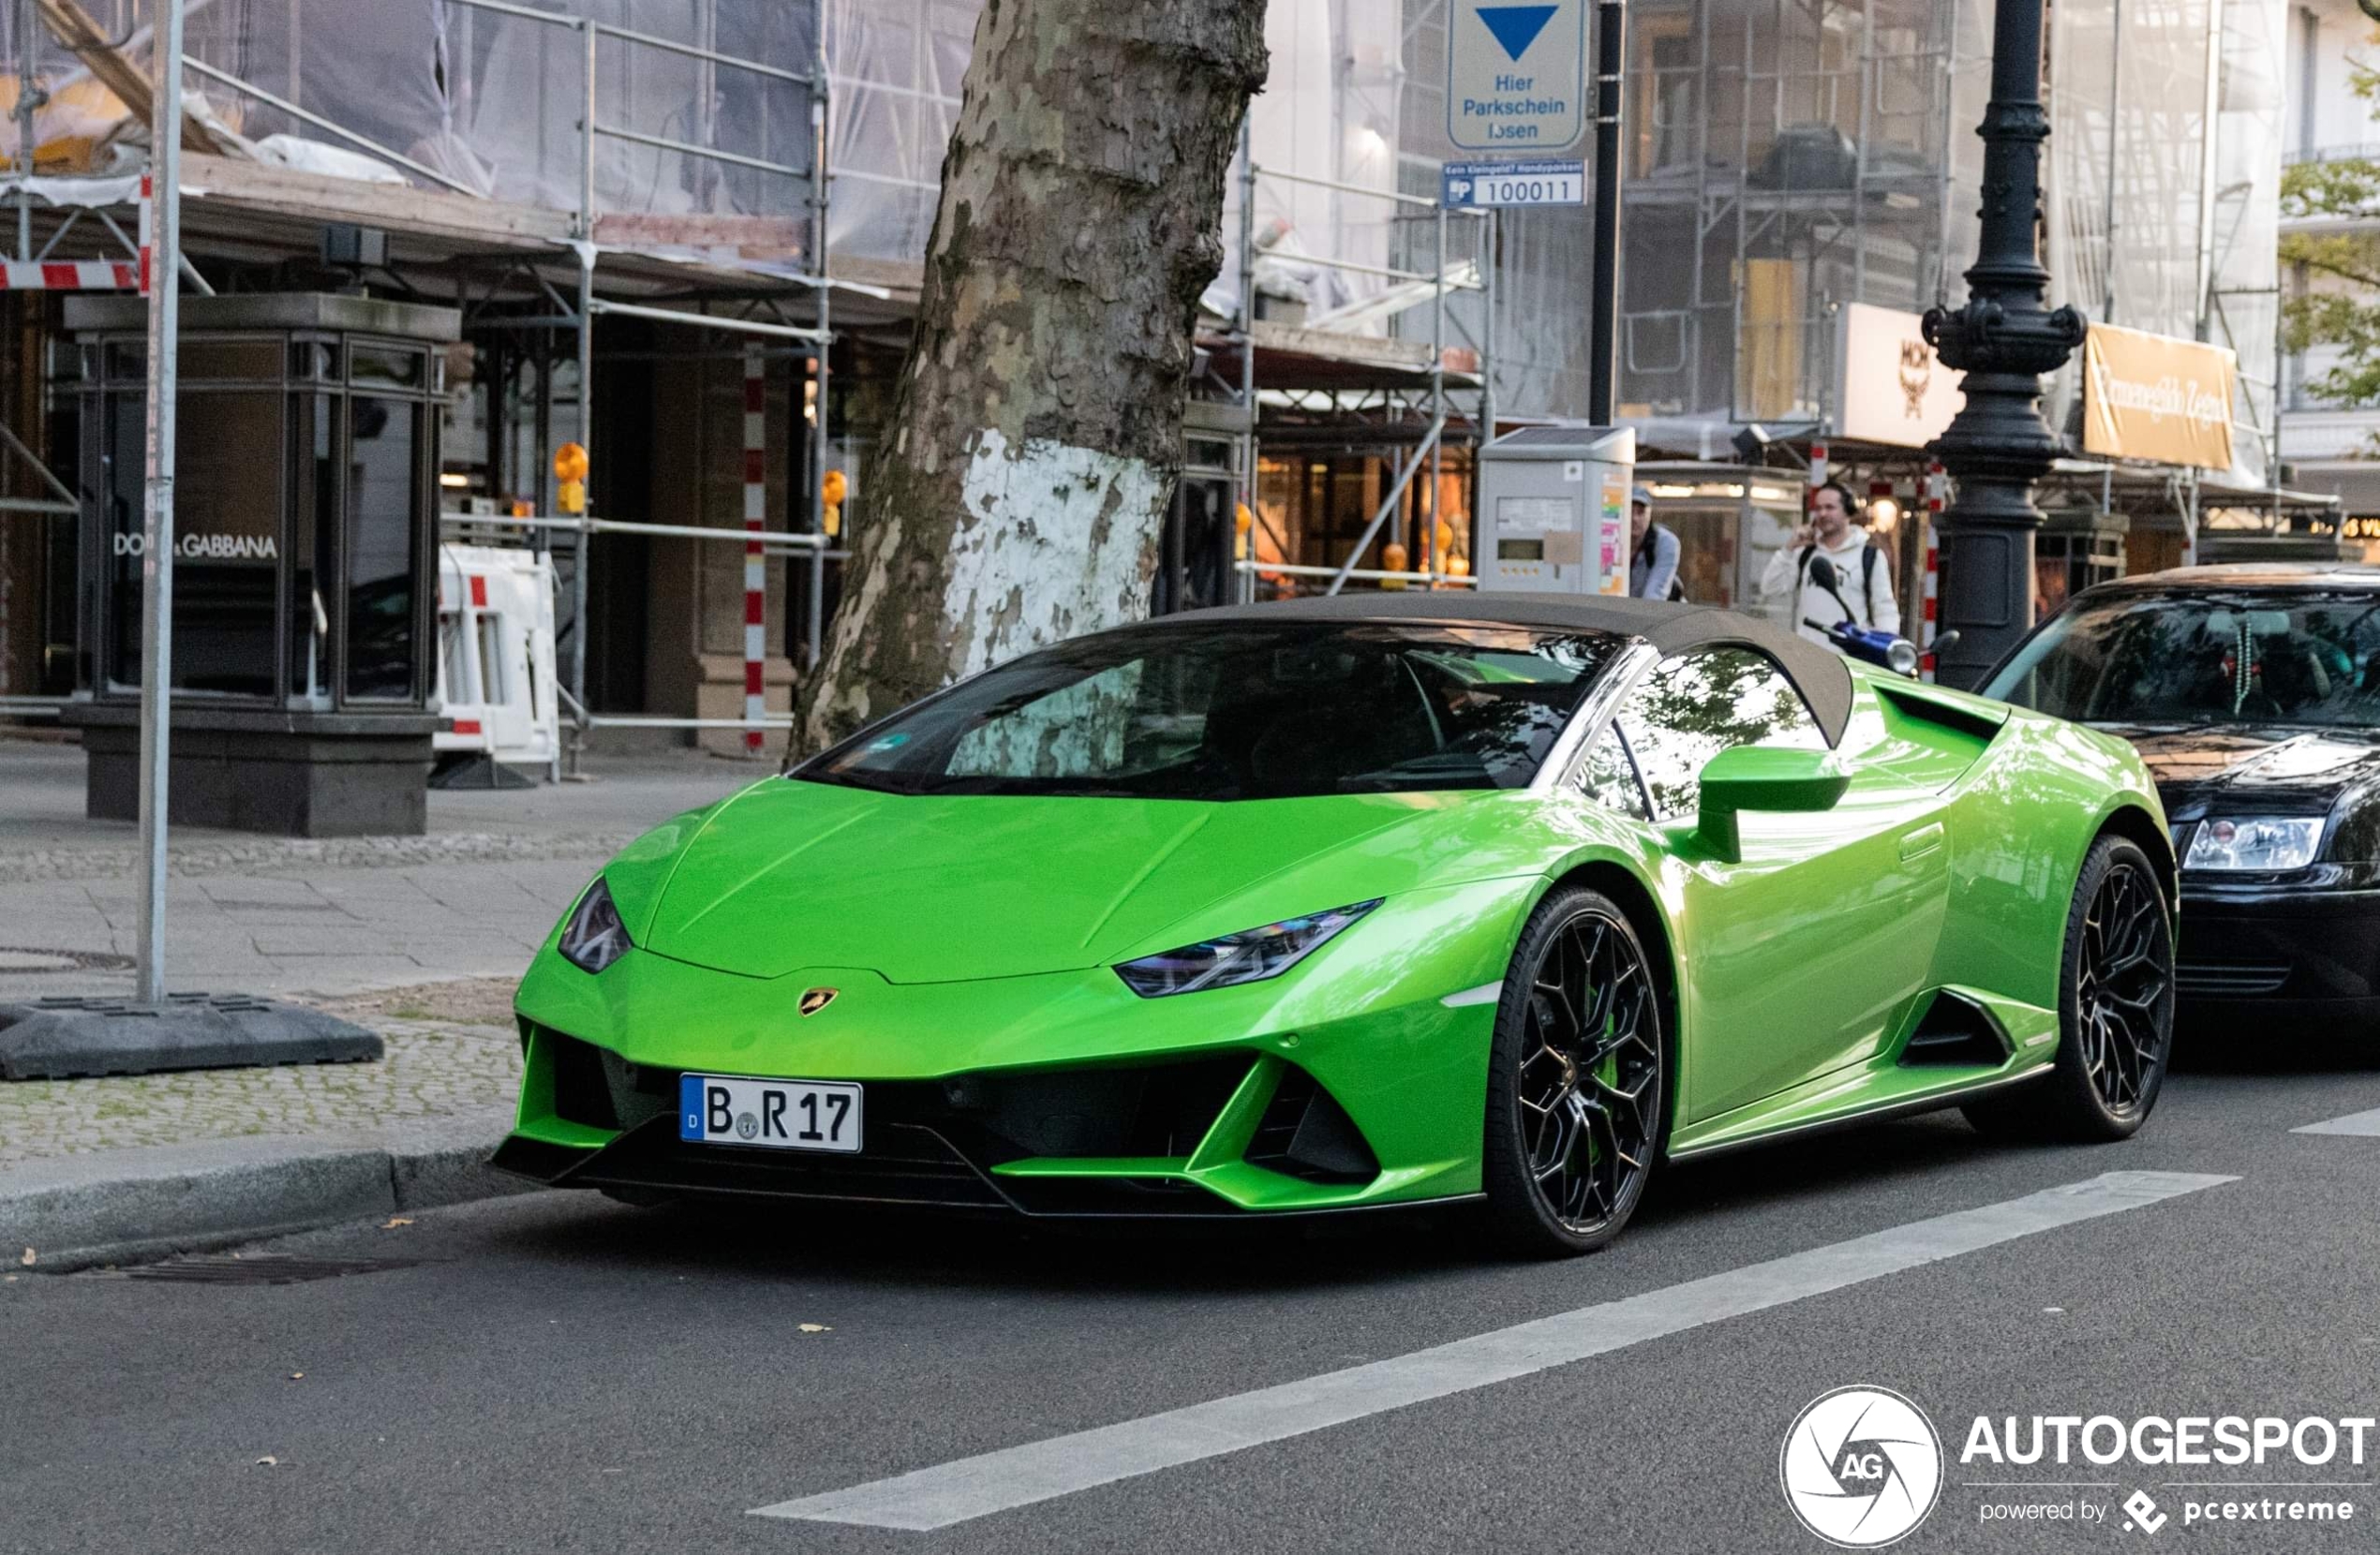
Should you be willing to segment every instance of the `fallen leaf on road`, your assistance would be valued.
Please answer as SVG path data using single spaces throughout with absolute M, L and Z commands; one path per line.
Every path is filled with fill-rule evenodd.
M 37 1252 L 33 1247 L 27 1246 L 23 1250 L 20 1262 L 23 1266 L 34 1266 L 37 1262 Z
M 832 1331 L 830 1326 L 812 1323 L 802 1323 L 797 1325 L 800 1332 L 807 1333 L 816 1333 Z
M 384 1223 L 382 1230 L 403 1226 L 409 1226 L 415 1222 L 411 1218 L 393 1217 Z
M 290 1380 L 302 1380 L 305 1376 L 304 1371 L 297 1371 L 290 1374 Z
M 256 1462 L 258 1466 L 273 1466 L 277 1465 L 277 1458 L 273 1456 L 259 1457 Z

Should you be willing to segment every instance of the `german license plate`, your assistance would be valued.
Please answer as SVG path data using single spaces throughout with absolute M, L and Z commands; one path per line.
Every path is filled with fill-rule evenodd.
M 681 1077 L 678 1125 L 682 1141 L 805 1150 L 855 1153 L 862 1149 L 863 1088 L 855 1084 L 688 1074 Z

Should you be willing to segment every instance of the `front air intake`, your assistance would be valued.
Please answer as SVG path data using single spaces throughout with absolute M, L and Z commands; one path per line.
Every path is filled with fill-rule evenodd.
M 1242 1158 L 1248 1163 L 1313 1183 L 1346 1184 L 1367 1182 L 1379 1174 L 1378 1162 L 1352 1119 L 1330 1093 L 1302 1069 L 1287 1066 Z

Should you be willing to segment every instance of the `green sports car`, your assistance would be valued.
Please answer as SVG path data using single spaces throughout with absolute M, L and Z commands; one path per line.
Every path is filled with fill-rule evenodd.
M 1472 1199 L 1518 1245 L 1557 1253 L 1599 1247 L 1629 1220 L 1655 1164 L 1897 1114 L 1956 1106 L 1986 1130 L 2112 1141 L 2137 1130 L 2156 1101 L 2170 1045 L 2176 868 L 2156 792 L 2129 745 L 2063 721 L 1867 670 L 1733 612 L 1628 600 L 1410 593 L 1211 610 L 1100 633 L 1028 655 L 925 699 L 789 771 L 659 827 L 618 854 L 569 910 L 517 992 L 528 1062 L 517 1123 L 496 1163 L 541 1181 L 645 1202 L 698 1194 L 936 1205 L 1054 1217 L 1271 1216 Z

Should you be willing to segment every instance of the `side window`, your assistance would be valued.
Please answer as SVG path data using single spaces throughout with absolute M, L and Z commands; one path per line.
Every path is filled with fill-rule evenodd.
M 1643 792 L 1616 726 L 1607 728 L 1589 749 L 1573 777 L 1585 797 L 1603 807 L 1641 820 L 1647 819 Z
M 1719 751 L 1740 745 L 1769 744 L 1817 749 L 1827 748 L 1823 734 L 1794 688 L 1774 662 L 1752 649 L 1720 646 L 1663 659 L 1632 692 L 1617 718 L 1649 793 L 1658 820 L 1691 814 L 1698 805 L 1700 770 Z

